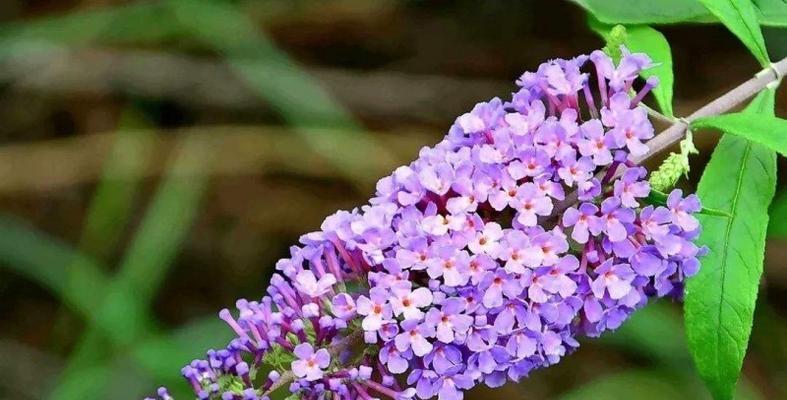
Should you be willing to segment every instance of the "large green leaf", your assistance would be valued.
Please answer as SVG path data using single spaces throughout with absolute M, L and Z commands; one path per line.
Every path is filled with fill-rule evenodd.
M 764 146 L 733 135 L 724 135 L 715 150 L 701 178 L 697 192 L 704 205 L 729 212 L 733 217 L 699 215 L 703 231 L 699 239 L 699 244 L 709 246 L 709 254 L 702 259 L 702 267 L 697 275 L 687 281 L 685 310 L 687 338 L 697 369 L 716 399 L 730 399 L 736 384 L 747 348 L 762 269 L 768 216 L 767 210 L 775 192 L 776 172 L 776 153 Z M 770 90 L 760 94 L 747 108 L 746 112 L 772 115 L 774 107 L 774 92 Z
M 784 0 L 753 0 L 758 13 L 759 21 L 762 25 L 787 27 L 787 2 Z
M 697 0 L 573 0 L 573 1 L 592 13 L 602 22 L 610 24 L 667 24 L 685 22 L 715 22 L 719 21 Z M 787 26 L 787 7 L 783 0 L 755 0 L 756 14 L 761 24 L 771 26 Z
M 699 1 L 728 28 L 732 32 L 737 36 L 752 53 L 763 66 L 767 66 L 770 62 L 754 4 L 749 0 L 701 0 Z
M 629 51 L 647 53 L 652 59 L 655 66 L 641 72 L 641 76 L 645 78 L 656 76 L 659 80 L 659 85 L 653 90 L 653 94 L 662 112 L 669 116 L 673 116 L 673 109 L 672 104 L 674 79 L 672 58 L 670 46 L 663 34 L 647 25 L 631 25 L 626 27 L 625 44 Z M 605 24 L 591 17 L 589 21 L 590 28 L 609 41 L 609 33 L 614 26 Z
M 743 112 L 744 113 L 735 113 L 712 117 L 702 118 L 692 122 L 692 128 L 696 129 L 709 128 L 715 129 L 747 139 L 753 142 L 761 144 L 787 157 L 787 120 L 776 117 Z

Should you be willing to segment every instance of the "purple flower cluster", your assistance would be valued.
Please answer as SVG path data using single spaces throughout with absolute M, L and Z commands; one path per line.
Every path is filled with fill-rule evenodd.
M 692 214 L 700 210 L 698 198 L 673 191 L 664 207 L 644 203 L 650 192 L 645 170 L 630 163 L 629 155 L 643 155 L 654 130 L 639 102 L 657 82 L 649 79 L 637 93 L 631 86 L 641 70 L 651 65 L 647 55 L 625 53 L 617 66 L 601 51 L 589 55 L 543 63 L 536 73 L 525 73 L 516 81 L 520 88 L 507 103 L 496 98 L 457 118 L 442 143 L 422 149 L 417 160 L 378 182 L 376 196 L 361 210 L 341 211 L 325 219 L 320 231 L 304 235 L 288 259 L 280 260 L 266 296 L 260 302 L 239 300 L 237 319 L 225 310 L 219 314 L 239 335 L 223 350 L 209 352 L 206 360 L 196 360 L 182 370 L 200 399 L 266 399 L 271 388 L 287 380 L 290 391 L 304 399 L 438 398 L 442 400 L 462 399 L 464 391 L 480 383 L 495 387 L 526 376 L 532 370 L 554 364 L 579 346 L 578 336 L 595 336 L 617 327 L 652 297 L 681 297 L 684 279 L 697 272 L 703 251 L 693 243 L 701 228 Z M 579 204 L 563 207 L 568 192 L 576 192 Z

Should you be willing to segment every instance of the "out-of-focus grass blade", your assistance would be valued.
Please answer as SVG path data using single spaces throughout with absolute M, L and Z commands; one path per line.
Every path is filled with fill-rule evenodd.
M 94 311 L 96 304 L 100 303 L 107 292 L 107 278 L 103 272 L 103 268 L 94 260 L 76 250 L 70 246 L 37 230 L 21 220 L 7 216 L 0 216 L 0 265 L 13 270 L 17 273 L 44 286 L 80 314 L 89 318 Z M 69 275 L 75 278 L 73 286 L 67 286 Z M 71 271 L 67 272 L 63 265 L 72 265 Z
M 199 142 L 185 142 L 175 160 L 170 173 L 159 189 L 128 251 L 101 307 L 96 312 L 96 325 L 104 327 L 112 334 L 112 343 L 122 348 L 130 345 L 138 338 L 153 328 L 147 321 L 147 310 L 173 260 L 179 246 L 190 227 L 206 183 L 200 172 L 210 158 L 209 149 Z M 65 375 L 52 395 L 52 399 L 84 399 L 74 390 L 66 392 L 62 389 L 77 386 L 72 381 L 80 379 L 74 375 Z M 90 351 L 90 330 L 97 329 L 91 326 L 86 337 L 77 348 L 83 351 Z M 107 382 L 90 382 L 89 386 L 102 386 Z M 73 357 L 78 360 L 82 355 L 77 353 Z
M 144 122 L 144 116 L 139 115 L 132 107 L 122 114 L 112 149 L 103 168 L 101 179 L 90 204 L 79 247 L 86 253 L 102 259 L 106 258 L 116 246 L 129 219 L 133 203 L 137 194 L 142 173 L 148 161 L 147 144 L 153 138 L 154 134 L 149 125 Z
M 320 85 L 280 50 L 257 28 L 247 16 L 230 3 L 218 2 L 196 2 L 185 0 L 169 0 L 179 23 L 197 39 L 224 55 L 237 73 L 247 81 L 252 88 L 284 117 L 289 124 L 295 127 L 329 127 L 344 128 L 331 135 L 308 135 L 307 143 L 329 160 L 348 178 L 364 187 L 376 178 L 368 176 L 367 169 L 359 168 L 359 164 L 368 164 L 368 158 L 373 157 L 377 165 L 393 166 L 394 162 L 387 150 L 372 138 L 361 134 L 359 125 L 346 110 L 340 107 Z
M 680 317 L 666 303 L 653 303 L 635 312 L 630 320 L 626 321 L 617 331 L 604 335 L 598 340 L 602 343 L 629 350 L 638 355 L 644 355 L 665 365 L 677 368 L 690 366 L 691 361 L 684 335 L 684 331 Z
M 219 320 L 216 316 L 209 316 L 191 322 L 179 328 L 166 336 L 152 337 L 137 345 L 131 351 L 130 356 L 142 367 L 151 373 L 157 380 L 157 384 L 167 385 L 172 393 L 177 398 L 181 398 L 176 395 L 178 390 L 183 390 L 182 398 L 193 397 L 193 392 L 187 389 L 183 379 L 177 372 L 192 360 L 203 355 L 208 349 L 226 345 L 232 336 L 232 332 L 223 321 Z
M 99 8 L 50 17 L 45 17 L 32 21 L 23 21 L 5 25 L 0 28 L 0 47 L 5 47 L 18 41 L 56 40 L 61 43 L 76 45 L 83 45 L 98 39 L 103 43 L 130 43 L 159 42 L 178 35 L 180 29 L 171 23 L 172 17 L 165 2 L 142 1 L 106 8 Z
M 649 400 L 682 399 L 695 398 L 691 390 L 687 389 L 683 383 L 677 381 L 673 375 L 657 370 L 638 370 L 615 374 L 605 375 L 560 397 L 561 400 L 609 400 L 626 399 Z
M 180 24 L 160 23 L 167 26 L 164 31 L 155 31 L 137 38 L 122 35 L 171 15 L 156 4 L 141 8 L 99 10 L 88 16 L 77 15 L 58 19 L 58 23 L 50 25 L 45 21 L 35 29 L 3 35 L 0 29 L 0 38 L 9 37 L 24 40 L 50 39 L 73 44 L 85 44 L 100 35 L 102 43 L 113 42 L 156 40 L 181 32 L 186 32 L 229 58 L 232 66 L 268 101 L 282 114 L 289 124 L 299 127 L 322 126 L 344 128 L 341 135 L 309 135 L 309 143 L 354 182 L 369 182 L 368 169 L 359 168 L 372 153 L 377 164 L 394 165 L 385 149 L 369 138 L 345 130 L 356 130 L 358 124 L 314 82 L 260 34 L 248 18 L 230 4 L 218 3 L 173 1 L 168 3 Z M 147 308 L 158 288 L 192 217 L 204 182 L 192 175 L 195 181 L 175 177 L 164 184 L 146 217 L 116 279 L 110 286 L 106 301 L 97 313 L 95 325 L 108 329 L 116 346 L 130 346 L 142 333 L 152 328 L 146 318 Z M 79 348 L 74 360 L 79 360 L 80 353 L 89 351 L 95 335 L 93 326 Z M 56 390 L 53 398 L 84 398 L 75 390 L 69 392 Z M 72 379 L 66 376 L 62 388 L 73 388 Z M 349 148 L 356 150 L 349 153 L 342 151 Z M 101 386 L 101 382 L 93 382 L 93 386 Z M 149 18 L 144 15 L 153 11 Z
M 111 372 L 108 365 L 97 365 L 81 368 L 68 374 L 69 379 L 65 381 L 61 380 L 56 390 L 57 398 L 82 399 L 100 399 L 105 397 L 103 395 L 105 390 L 104 386 L 96 383 L 102 382 L 106 382 L 110 376 Z
M 607 400 L 630 399 L 644 400 L 687 399 L 710 400 L 710 396 L 703 390 L 701 382 L 671 370 L 651 369 L 653 370 L 637 370 L 605 375 L 565 394 L 559 398 L 563 400 Z M 742 380 L 742 385 L 737 389 L 736 398 L 740 400 L 758 400 L 762 398 L 748 381 Z
M 142 170 L 146 163 L 145 144 L 153 135 L 151 131 L 141 128 L 148 128 L 143 116 L 138 114 L 132 106 L 122 113 L 112 149 L 102 170 L 102 178 L 89 207 L 79 247 L 82 252 L 103 260 L 114 249 L 128 221 L 133 202 L 136 197 Z M 88 329 L 69 360 L 64 376 L 93 364 L 112 353 L 111 343 L 99 329 Z M 81 265 L 68 265 L 68 291 L 78 291 L 83 285 L 80 281 L 81 275 L 70 272 L 84 270 Z M 83 262 L 80 258 L 75 263 Z M 146 321 L 145 326 L 151 325 Z
M 0 24 L 0 56 L 3 50 L 20 43 L 28 45 L 32 42 L 55 42 L 59 44 L 78 46 L 94 43 L 106 45 L 145 44 L 156 44 L 168 41 L 190 38 L 191 33 L 183 30 L 183 26 L 176 23 L 168 0 L 142 0 L 125 4 L 102 7 L 83 8 L 75 12 L 41 17 L 31 20 Z M 284 2 L 276 1 L 252 2 L 249 10 L 257 19 L 265 21 L 280 18 L 284 16 L 294 16 L 314 8 L 304 7 L 304 3 L 320 3 L 314 0 L 293 0 Z M 355 0 L 333 0 L 330 4 L 340 10 L 350 7 L 355 10 L 367 8 L 385 7 L 388 2 L 384 0 L 368 0 L 360 3 Z
M 198 41 L 226 56 L 232 67 L 267 101 L 294 127 L 324 127 L 344 128 L 332 136 L 308 134 L 309 144 L 334 163 L 343 174 L 366 189 L 376 179 L 359 166 L 362 160 L 374 153 L 374 163 L 389 168 L 395 164 L 385 148 L 371 138 L 355 132 L 359 126 L 352 116 L 339 106 L 319 85 L 267 39 L 247 16 L 233 4 L 222 2 L 198 2 L 187 0 L 169 0 L 155 3 L 142 3 L 47 18 L 19 25 L 0 27 L 0 49 L 37 41 L 82 45 L 97 41 L 103 44 L 124 43 L 160 42 L 174 37 Z M 273 15 L 289 9 L 270 5 Z
M 210 150 L 203 143 L 186 141 L 180 150 L 171 171 L 166 179 L 161 185 L 122 263 L 116 279 L 119 290 L 110 292 L 110 299 L 117 299 L 118 304 L 126 302 L 137 304 L 133 308 L 147 308 L 161 285 L 183 240 L 188 232 L 199 205 L 207 182 L 201 171 L 210 163 Z M 100 318 L 122 326 L 128 324 L 126 317 L 114 313 L 111 306 L 100 313 Z M 132 325 L 128 331 L 122 333 L 122 342 L 126 342 L 142 331 Z M 108 300 L 107 305 L 113 304 Z
M 12 217 L 0 216 L 0 266 L 8 268 L 25 277 L 46 287 L 88 321 L 94 317 L 96 307 L 104 301 L 110 281 L 103 273 L 104 268 L 95 261 L 66 244 L 39 231 L 22 221 Z M 80 369 L 75 370 L 66 384 L 59 389 L 65 398 L 101 398 L 93 395 L 102 389 L 102 385 L 92 385 L 96 382 L 103 382 L 108 374 L 100 368 Z M 111 332 L 111 328 L 103 327 L 101 334 L 106 335 Z M 69 394 L 76 391 L 83 397 L 74 397 Z M 91 337 L 100 337 L 99 332 L 94 332 Z M 62 266 L 69 265 L 70 271 Z M 171 372 L 162 376 L 172 376 Z
M 184 380 L 177 372 L 183 366 L 209 349 L 226 344 L 232 336 L 232 331 L 220 320 L 213 315 L 194 320 L 167 334 L 152 334 L 125 350 L 117 352 L 115 356 L 95 364 L 83 367 L 73 373 L 73 379 L 63 382 L 59 388 L 64 398 L 98 399 L 103 398 L 114 398 L 107 390 L 107 385 L 119 363 L 127 374 L 136 363 L 140 368 L 138 375 L 126 375 L 125 380 L 146 378 L 144 385 L 167 385 L 171 394 L 177 399 L 193 398 L 193 392 L 184 384 Z M 142 397 L 155 388 L 148 386 L 145 393 L 123 393 L 123 398 Z M 128 386 L 139 387 L 137 383 Z

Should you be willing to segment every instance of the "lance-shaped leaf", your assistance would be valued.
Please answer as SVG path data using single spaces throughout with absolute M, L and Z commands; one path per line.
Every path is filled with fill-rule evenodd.
M 742 113 L 735 113 L 712 117 L 702 118 L 692 122 L 692 129 L 698 129 L 709 128 L 716 129 L 731 134 L 742 137 L 751 141 L 765 146 L 779 153 L 784 156 L 787 156 L 787 120 L 772 116 L 749 113 L 744 112 Z
M 682 22 L 700 20 L 709 21 L 711 17 L 706 9 L 696 0 L 663 0 L 659 1 L 645 0 L 572 0 L 592 13 L 602 22 L 612 24 L 620 23 L 627 24 L 677 23 Z
M 787 3 L 783 0 L 753 0 L 759 15 L 759 21 L 761 25 L 787 27 Z
M 665 24 L 687 22 L 719 22 L 712 14 L 697 0 L 572 0 L 593 14 L 601 21 L 610 24 Z M 783 0 L 754 0 L 755 12 L 761 25 L 769 26 L 787 26 L 787 8 Z
M 702 267 L 697 275 L 687 281 L 685 308 L 687 338 L 697 369 L 716 399 L 731 399 L 747 348 L 762 268 L 768 217 L 768 207 L 774 195 L 776 178 L 776 153 L 764 146 L 734 135 L 725 135 L 717 146 L 701 178 L 697 192 L 706 207 L 727 211 L 733 217 L 698 215 L 703 231 L 698 243 L 708 246 L 710 251 L 702 260 Z M 773 114 L 774 91 L 766 91 L 759 95 L 745 111 L 753 114 Z
M 713 14 L 732 32 L 737 36 L 764 67 L 770 63 L 764 39 L 759 25 L 758 18 L 755 7 L 751 0 L 700 0 L 701 3 Z

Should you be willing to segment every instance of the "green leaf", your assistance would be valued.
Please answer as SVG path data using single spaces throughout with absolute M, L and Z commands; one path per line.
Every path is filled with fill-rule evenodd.
M 686 289 L 685 310 L 687 337 L 692 355 L 699 372 L 716 399 L 731 399 L 739 375 L 751 330 L 756 298 L 762 269 L 768 216 L 767 211 L 775 191 L 776 173 L 776 153 L 764 146 L 733 135 L 724 135 L 715 150 L 699 183 L 697 193 L 706 206 L 730 212 L 732 218 L 703 215 L 698 216 L 703 230 L 698 242 L 709 248 L 709 252 L 702 260 L 702 267 L 697 275 L 688 280 Z M 774 92 L 770 90 L 760 94 L 746 109 L 747 113 L 773 114 Z
M 709 128 L 718 130 L 741 137 L 762 145 L 787 157 L 787 120 L 772 116 L 754 114 L 750 113 L 742 112 L 698 119 L 692 123 L 692 129 L 698 129 Z
M 673 64 L 670 46 L 665 37 L 658 31 L 646 25 L 625 26 L 625 35 L 613 35 L 623 38 L 623 44 L 632 52 L 640 52 L 648 54 L 652 59 L 655 66 L 641 72 L 641 76 L 646 79 L 651 76 L 656 76 L 659 80 L 659 85 L 653 90 L 653 94 L 662 112 L 668 116 L 673 116 L 673 109 L 672 104 L 674 79 L 673 70 Z M 613 26 L 604 24 L 590 16 L 589 23 L 590 28 L 600 35 L 608 42 L 608 46 L 615 46 L 611 41 L 613 39 L 612 30 L 618 28 Z
M 658 1 L 648 0 L 572 0 L 589 11 L 602 22 L 609 24 L 661 24 L 703 20 L 708 21 L 710 16 L 706 9 L 695 0 L 662 0 Z
M 783 0 L 754 0 L 754 3 L 758 11 L 760 24 L 770 26 L 774 26 L 787 27 L 787 3 Z
M 593 14 L 601 21 L 608 24 L 667 24 L 687 22 L 719 22 L 698 0 L 573 0 L 573 1 Z M 782 0 L 753 0 L 760 25 L 787 27 L 787 8 Z
M 713 14 L 732 32 L 737 36 L 752 53 L 762 66 L 768 66 L 770 62 L 765 43 L 759 24 L 754 4 L 749 0 L 698 0 Z
M 658 86 L 653 89 L 653 94 L 662 112 L 666 115 L 670 117 L 674 115 L 672 106 L 674 78 L 673 73 L 673 65 L 671 51 L 669 44 L 664 36 L 659 31 L 647 26 L 633 26 L 626 29 L 628 33 L 627 37 L 626 46 L 633 52 L 642 52 L 648 54 L 656 65 L 653 67 L 641 72 L 641 76 L 646 79 L 651 76 L 656 76 L 659 80 Z
M 780 238 L 787 238 L 787 191 L 784 191 L 773 203 L 770 213 L 770 218 L 771 222 L 769 225 L 768 235 Z

